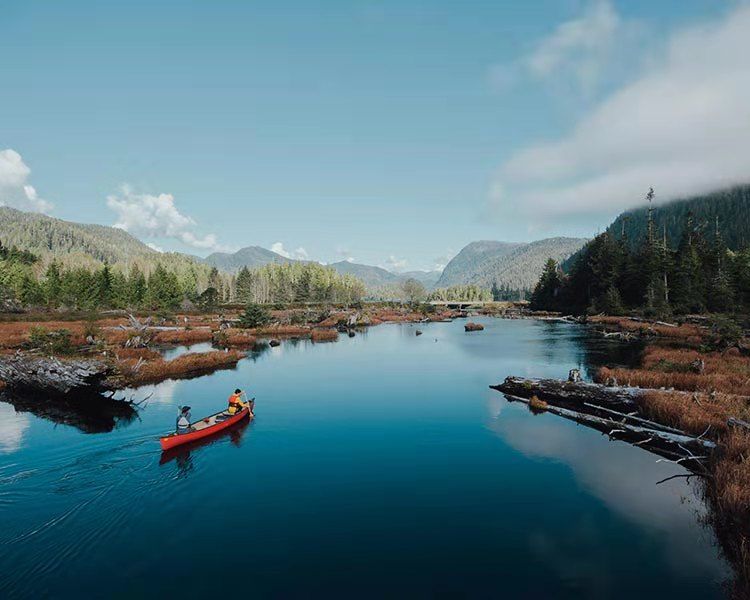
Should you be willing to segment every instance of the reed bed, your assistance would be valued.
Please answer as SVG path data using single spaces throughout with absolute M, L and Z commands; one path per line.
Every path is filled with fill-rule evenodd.
M 255 330 L 255 334 L 258 336 L 267 337 L 302 337 L 309 336 L 311 331 L 309 327 L 305 326 L 287 325 L 272 325 Z
M 338 338 L 338 332 L 334 329 L 314 329 L 311 334 L 311 338 L 313 342 L 327 342 L 336 341 Z
M 618 317 L 602 316 L 588 318 L 590 323 L 601 324 L 607 328 L 622 331 L 644 335 L 653 335 L 664 338 L 694 343 L 697 339 L 699 344 L 706 332 L 705 328 L 691 324 L 683 324 L 675 326 L 671 326 L 657 323 L 647 322 Z
M 246 331 L 236 330 L 225 330 L 216 335 L 218 345 L 229 348 L 251 348 L 255 346 L 257 342 L 257 337 Z
M 200 353 L 191 353 L 180 356 L 170 361 L 166 361 L 161 358 L 140 363 L 132 359 L 120 362 L 120 367 L 129 385 L 141 385 L 149 383 L 157 383 L 169 379 L 189 378 L 194 375 L 206 373 L 221 369 L 235 366 L 239 360 L 246 355 L 241 352 L 233 350 L 231 351 L 212 351 Z
M 190 345 L 196 343 L 207 342 L 212 340 L 213 333 L 210 328 L 188 328 L 176 330 L 161 330 L 156 332 L 152 338 L 152 342 L 159 344 L 179 344 Z

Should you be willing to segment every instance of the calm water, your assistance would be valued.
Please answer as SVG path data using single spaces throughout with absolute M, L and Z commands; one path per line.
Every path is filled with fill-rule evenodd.
M 696 523 L 702 507 L 682 478 L 656 487 L 658 480 L 681 471 L 674 464 L 656 463 L 655 456 L 551 415 L 535 416 L 487 387 L 509 374 L 565 377 L 570 367 L 629 360 L 615 345 L 587 339 L 583 328 L 568 324 L 484 319 L 486 331 L 465 335 L 462 321 L 418 326 L 425 334 L 416 338 L 414 325 L 383 325 L 333 344 L 287 343 L 241 362 L 238 368 L 193 380 L 160 384 L 139 419 L 119 424 L 112 432 L 88 434 L 0 403 L 0 597 L 162 597 L 166 594 L 193 597 L 233 590 L 255 597 L 378 596 L 445 596 L 543 598 L 719 597 L 726 570 L 713 548 L 711 534 Z M 256 421 L 209 444 L 163 457 L 156 437 L 173 426 L 177 404 L 191 404 L 194 417 L 217 411 L 236 385 L 250 390 L 257 398 Z

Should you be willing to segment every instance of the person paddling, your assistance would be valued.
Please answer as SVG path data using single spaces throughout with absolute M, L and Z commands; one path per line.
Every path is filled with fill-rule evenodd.
M 190 422 L 191 416 L 191 412 L 190 414 L 191 407 L 187 406 L 179 407 L 178 417 L 176 423 L 176 430 L 178 434 L 190 432 L 191 428 Z
M 232 415 L 238 413 L 248 405 L 242 402 L 242 398 L 243 392 L 238 387 L 228 400 L 228 413 Z

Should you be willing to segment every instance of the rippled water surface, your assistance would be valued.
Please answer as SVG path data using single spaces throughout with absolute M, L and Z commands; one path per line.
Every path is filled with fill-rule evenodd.
M 0 403 L 0 597 L 111 597 L 204 596 L 230 590 L 261 597 L 453 595 L 540 598 L 720 597 L 726 571 L 713 546 L 711 534 L 697 523 L 702 505 L 682 478 L 657 486 L 655 482 L 681 470 L 643 451 L 551 415 L 535 416 L 487 387 L 509 374 L 564 377 L 571 367 L 630 361 L 629 353 L 613 344 L 587 338 L 586 329 L 570 324 L 485 319 L 486 331 L 466 335 L 461 322 L 418 325 L 425 333 L 417 338 L 414 325 L 383 325 L 333 344 L 287 343 L 242 361 L 237 369 L 138 390 L 136 396 L 154 395 L 139 417 L 104 433 L 89 433 Z M 257 397 L 256 420 L 203 445 L 163 456 L 156 437 L 173 427 L 177 404 L 190 404 L 196 417 L 217 411 L 237 385 Z

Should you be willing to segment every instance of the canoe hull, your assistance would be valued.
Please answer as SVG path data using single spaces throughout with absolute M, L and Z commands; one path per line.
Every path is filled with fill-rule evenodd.
M 229 417 L 222 421 L 213 425 L 200 430 L 182 434 L 173 434 L 166 436 L 160 438 L 161 450 L 168 450 L 177 446 L 209 437 L 214 434 L 227 429 L 247 418 L 251 414 L 249 409 L 244 408 L 237 414 Z

